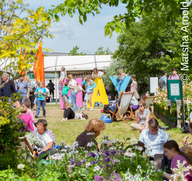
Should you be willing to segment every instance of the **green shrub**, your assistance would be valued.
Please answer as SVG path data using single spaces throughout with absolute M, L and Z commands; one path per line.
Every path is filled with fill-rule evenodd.
M 18 124 L 16 124 L 18 120 L 18 111 L 20 111 L 12 106 L 14 102 L 18 97 L 15 97 L 14 95 L 11 97 L 11 101 L 8 101 L 8 98 L 4 97 L 3 99 L 4 100 L 0 102 L 0 170 L 7 169 L 9 164 L 11 168 L 15 168 L 19 162 L 20 158 L 20 154 L 18 151 L 18 146 L 20 146 L 20 142 L 18 138 L 21 136 L 21 135 L 22 134 L 17 131 L 19 127 Z M 16 95 L 18 95 L 19 94 L 14 94 Z

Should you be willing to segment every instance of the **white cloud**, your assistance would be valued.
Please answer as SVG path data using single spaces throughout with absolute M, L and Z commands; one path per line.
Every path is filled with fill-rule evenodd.
M 77 35 L 76 37 L 75 33 L 72 28 L 70 28 L 66 23 L 62 23 L 58 22 L 60 23 L 53 23 L 51 30 L 50 28 L 50 33 L 54 35 L 55 38 L 60 38 L 61 40 L 72 39 L 77 39 Z

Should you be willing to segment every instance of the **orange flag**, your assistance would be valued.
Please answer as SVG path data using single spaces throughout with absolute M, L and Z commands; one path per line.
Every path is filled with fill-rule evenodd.
M 44 67 L 44 54 L 42 52 L 42 42 L 40 42 L 38 49 L 38 51 L 36 55 L 37 59 L 33 66 L 33 71 L 37 82 L 42 81 L 44 84 L 44 88 L 45 86 L 45 82 Z

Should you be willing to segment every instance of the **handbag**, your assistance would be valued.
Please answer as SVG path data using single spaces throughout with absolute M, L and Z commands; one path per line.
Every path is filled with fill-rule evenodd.
M 78 93 L 82 91 L 82 87 L 77 83 L 77 88 L 76 86 L 77 92 Z
M 109 113 L 109 106 L 111 105 L 108 104 L 106 105 L 104 105 L 103 113 L 104 112 L 105 113 Z

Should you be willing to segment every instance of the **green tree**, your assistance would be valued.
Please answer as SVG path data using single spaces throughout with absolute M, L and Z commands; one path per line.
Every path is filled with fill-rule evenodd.
M 95 53 L 97 55 L 108 55 L 113 53 L 109 50 L 108 46 L 106 50 L 103 50 L 103 47 L 99 47 Z
M 0 17 L 1 15 L 0 24 L 0 63 L 4 65 L 4 71 L 10 71 L 15 75 L 20 71 L 27 70 L 31 67 L 35 60 L 35 55 L 37 51 L 38 43 L 45 37 L 53 37 L 49 32 L 49 27 L 51 27 L 51 20 L 49 14 L 45 11 L 43 7 L 39 7 L 36 11 L 30 9 L 24 4 L 22 0 L 13 0 L 9 1 L 7 0 L 3 0 L 0 4 Z M 22 50 L 22 54 L 20 54 L 20 50 Z
M 74 46 L 72 50 L 70 50 L 70 53 L 69 51 L 68 56 L 72 56 L 81 55 L 86 55 L 86 53 L 80 52 L 81 53 L 76 52 L 80 49 L 78 48 L 80 47 L 76 46 L 75 47 Z
M 151 29 L 158 30 L 166 26 L 165 22 L 169 22 L 173 25 L 176 21 L 176 17 L 181 16 L 181 6 L 186 6 L 186 3 L 181 3 L 185 1 L 183 0 L 128 0 L 70 0 L 72 1 L 65 0 L 64 2 L 56 6 L 52 6 L 53 8 L 49 10 L 50 15 L 59 21 L 58 12 L 63 16 L 67 14 L 72 17 L 77 11 L 79 14 L 79 22 L 82 24 L 87 21 L 87 15 L 90 14 L 94 15 L 100 13 L 100 10 L 104 5 L 112 7 L 116 7 L 120 5 L 124 5 L 127 13 L 116 15 L 114 16 L 112 21 L 107 23 L 105 27 L 105 35 L 109 35 L 112 36 L 113 31 L 120 33 L 124 32 L 124 30 L 130 28 L 132 23 L 144 16 L 150 16 L 153 12 L 153 18 L 151 22 Z M 149 32 L 150 37 L 154 33 Z
M 151 29 L 151 24 L 150 24 L 152 16 L 143 17 L 141 21 L 133 23 L 130 29 L 118 37 L 117 41 L 118 41 L 119 45 L 118 49 L 114 52 L 113 57 L 117 59 L 117 61 L 122 59 L 126 60 L 127 70 L 126 68 L 126 73 L 131 74 L 136 74 L 138 81 L 144 85 L 142 86 L 147 88 L 148 82 L 148 76 L 155 76 L 162 75 L 162 70 L 166 70 L 172 73 L 172 68 L 178 68 L 179 73 L 186 73 L 180 71 L 182 67 L 181 62 L 182 64 L 182 54 L 183 54 L 181 46 L 182 42 L 182 37 L 188 34 L 189 38 L 192 34 L 192 27 L 190 24 L 188 28 L 188 33 L 181 31 L 181 27 L 183 27 L 181 19 L 177 19 L 176 25 L 172 27 L 171 23 L 167 26 L 157 31 L 153 32 L 154 36 L 150 38 L 146 39 L 146 35 Z M 188 51 L 189 58 L 188 64 L 189 66 L 189 70 L 186 74 L 191 74 L 192 63 L 191 62 L 191 53 L 190 46 L 192 42 L 190 39 L 188 44 L 189 52 Z

